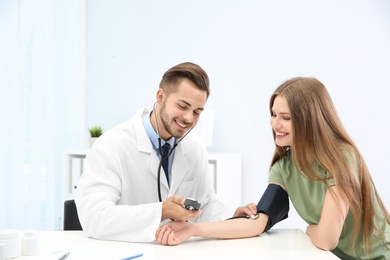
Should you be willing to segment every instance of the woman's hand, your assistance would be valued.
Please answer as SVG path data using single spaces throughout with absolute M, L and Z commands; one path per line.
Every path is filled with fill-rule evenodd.
M 238 216 L 244 216 L 253 215 L 257 214 L 257 205 L 253 203 L 250 203 L 245 206 L 237 208 L 233 216 L 235 217 Z
M 187 240 L 191 237 L 193 236 L 194 226 L 193 227 L 194 224 L 189 222 L 175 221 L 171 221 L 165 225 L 158 228 L 155 235 L 156 239 L 157 242 L 162 244 L 165 245 L 177 245 Z

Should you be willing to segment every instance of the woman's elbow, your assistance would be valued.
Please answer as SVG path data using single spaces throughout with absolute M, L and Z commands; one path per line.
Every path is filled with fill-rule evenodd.
M 312 239 L 313 244 L 320 249 L 324 250 L 325 251 L 330 251 L 336 248 L 338 244 L 338 240 L 334 239 L 320 239 L 314 240 Z

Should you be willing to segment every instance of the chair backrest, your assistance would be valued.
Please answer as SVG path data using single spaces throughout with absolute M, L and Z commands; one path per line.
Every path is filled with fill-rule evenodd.
M 80 224 L 77 211 L 76 205 L 74 200 L 66 200 L 64 203 L 64 213 L 63 226 L 63 230 L 82 230 L 81 224 Z

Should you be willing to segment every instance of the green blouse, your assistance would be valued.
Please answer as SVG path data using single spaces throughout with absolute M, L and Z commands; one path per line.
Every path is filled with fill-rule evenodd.
M 269 177 L 269 182 L 277 183 L 285 187 L 291 201 L 300 217 L 309 224 L 318 224 L 320 219 L 324 200 L 327 188 L 323 182 L 310 180 L 303 175 L 295 166 L 293 162 L 290 154 L 281 158 L 272 166 Z M 385 246 L 382 239 L 375 237 L 372 242 L 373 244 L 373 252 L 374 256 L 366 256 L 362 244 L 362 237 L 360 232 L 354 248 L 350 248 L 352 239 L 353 221 L 352 216 L 349 212 L 346 218 L 342 232 L 337 247 L 332 252 L 342 259 L 390 259 L 390 227 L 387 223 L 382 215 L 375 219 L 376 223 L 384 233 L 386 238 Z M 329 172 L 318 166 L 318 172 L 320 176 L 329 178 L 327 182 L 329 186 L 335 185 L 334 180 Z M 375 196 L 373 200 L 377 213 L 382 212 Z

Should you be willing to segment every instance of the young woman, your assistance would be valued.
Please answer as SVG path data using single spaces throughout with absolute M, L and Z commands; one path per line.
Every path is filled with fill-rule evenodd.
M 237 209 L 235 214 L 236 218 L 226 221 L 205 223 L 171 222 L 156 231 L 156 240 L 163 244 L 178 245 L 192 236 L 215 238 L 236 238 L 256 236 L 267 230 L 279 221 L 287 217 L 288 209 L 288 196 L 301 217 L 309 224 L 306 231 L 315 245 L 324 250 L 330 250 L 341 259 L 390 259 L 390 216 L 378 194 L 364 160 L 358 149 L 345 130 L 338 116 L 330 96 L 323 84 L 314 78 L 292 78 L 277 88 L 270 99 L 271 124 L 276 147 L 269 174 L 269 185 L 257 206 L 253 203 Z M 259 217 L 254 220 L 240 216 L 259 213 Z

